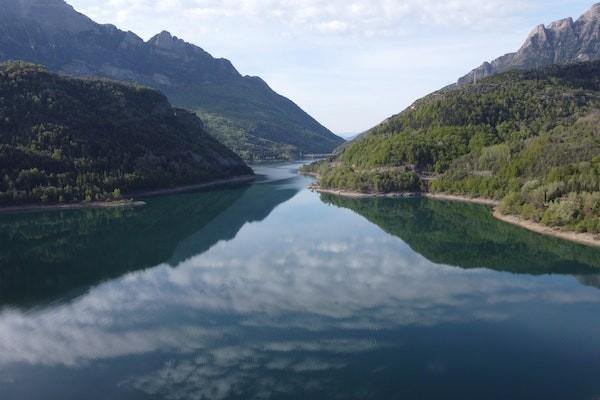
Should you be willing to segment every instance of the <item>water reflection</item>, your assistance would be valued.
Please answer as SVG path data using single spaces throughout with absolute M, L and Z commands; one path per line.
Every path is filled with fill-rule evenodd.
M 459 227 L 442 222 L 419 220 L 437 206 L 426 203 L 411 204 L 422 212 L 417 216 L 393 214 L 379 203 L 360 209 L 342 204 L 324 205 L 315 194 L 295 189 L 307 183 L 299 178 L 256 185 L 244 191 L 235 202 L 191 234 L 181 235 L 172 253 L 153 269 L 135 271 L 96 286 L 76 299 L 26 311 L 5 307 L 0 313 L 0 384 L 7 398 L 162 398 L 166 399 L 291 398 L 439 398 L 450 393 L 505 394 L 525 376 L 528 384 L 510 393 L 510 398 L 555 397 L 583 398 L 600 393 L 596 373 L 600 365 L 600 347 L 598 343 L 600 292 L 577 281 L 591 278 L 587 255 L 575 262 L 579 278 L 561 274 L 538 276 L 546 259 L 555 274 L 571 265 L 564 248 L 558 252 L 550 246 L 533 247 L 534 235 L 514 236 L 501 228 L 482 237 L 452 236 Z M 381 211 L 391 219 L 404 218 L 412 228 L 390 234 L 355 213 L 372 216 Z M 490 222 L 467 205 L 451 206 L 451 217 L 476 226 Z M 547 387 L 550 370 L 571 360 L 569 369 L 560 371 L 561 386 Z M 238 216 L 261 223 L 244 223 L 231 235 L 224 225 L 235 224 Z M 504 253 L 505 264 L 488 257 L 491 244 Z M 459 256 L 443 254 L 458 242 L 471 249 L 458 249 Z M 259 211 L 269 197 L 276 199 L 265 211 Z M 504 247 L 525 253 L 512 256 Z M 397 229 L 380 223 L 387 232 Z M 524 274 L 510 273 L 519 266 Z M 205 240 L 214 231 L 216 240 Z
M 582 284 L 587 286 L 594 287 L 600 289 L 600 274 L 591 274 L 593 275 L 589 275 L 577 276 L 577 280 Z
M 175 265 L 185 258 L 202 253 L 220 241 L 233 239 L 244 224 L 263 220 L 278 205 L 290 199 L 301 189 L 300 184 L 282 187 L 292 177 L 289 168 L 269 168 L 277 172 L 276 179 L 271 176 L 259 179 L 259 184 L 212 191 L 149 199 L 146 207 L 134 209 L 89 210 L 6 215 L 0 216 L 0 304 L 33 306 L 55 300 L 78 296 L 89 288 L 103 281 L 116 278 L 128 272 L 153 267 L 167 261 Z
M 533 274 L 543 274 L 556 273 L 569 274 L 584 273 L 597 274 L 600 270 L 600 253 L 598 249 L 577 245 L 557 239 L 534 234 L 520 228 L 496 220 L 491 216 L 488 207 L 477 205 L 419 199 L 408 199 L 400 201 L 393 199 L 352 199 L 324 194 L 320 198 L 328 204 L 349 209 L 409 244 L 413 249 L 434 262 L 452 265 L 463 268 L 488 268 L 500 271 Z

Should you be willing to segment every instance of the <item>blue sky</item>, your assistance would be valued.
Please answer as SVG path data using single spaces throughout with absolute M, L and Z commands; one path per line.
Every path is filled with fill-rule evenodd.
M 146 40 L 163 29 L 202 47 L 214 56 L 230 59 L 242 74 L 259 75 L 275 90 L 293 100 L 335 133 L 361 132 L 403 109 L 419 98 L 452 82 L 484 61 L 518 49 L 530 31 L 537 25 L 570 16 L 577 18 L 594 4 L 592 0 L 287 0 L 66 0 L 75 7 L 100 23 L 112 23 L 125 30 L 132 30 Z

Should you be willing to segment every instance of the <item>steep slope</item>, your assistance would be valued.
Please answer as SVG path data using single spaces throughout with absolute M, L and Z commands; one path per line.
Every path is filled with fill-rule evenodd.
M 449 192 L 504 199 L 503 211 L 523 215 L 536 221 L 593 232 L 600 232 L 600 61 L 563 66 L 555 66 L 533 71 L 513 71 L 497 75 L 457 89 L 440 91 L 418 101 L 406 110 L 374 128 L 364 137 L 350 144 L 332 161 L 309 168 L 321 175 L 320 184 L 326 188 L 381 192 L 427 190 Z
M 47 203 L 101 200 L 140 190 L 195 184 L 238 175 L 252 174 L 251 169 L 235 154 L 205 132 L 200 120 L 190 112 L 172 108 L 164 96 L 154 90 L 103 81 L 75 79 L 49 73 L 41 67 L 18 62 L 0 65 L 0 182 L 0 205 L 43 202 Z
M 205 122 L 208 130 L 225 143 L 247 159 L 297 156 L 303 153 L 328 153 L 344 141 L 320 124 L 288 99 L 276 93 L 259 77 L 241 76 L 228 60 L 216 59 L 200 48 L 163 32 L 145 42 L 133 33 L 122 31 L 111 25 L 100 25 L 76 11 L 62 0 L 0 0 L 0 60 L 23 60 L 45 65 L 53 71 L 80 76 L 98 76 L 123 81 L 139 83 L 159 90 L 166 94 L 174 105 L 197 112 Z
M 600 59 L 600 3 L 598 3 L 576 21 L 570 18 L 554 22 L 548 26 L 540 25 L 533 30 L 521 48 L 515 53 L 509 53 L 491 62 L 487 62 L 458 80 L 458 84 L 462 85 L 475 82 L 486 77 L 513 69 L 532 69 L 557 64 L 561 65 L 578 62 L 592 61 Z

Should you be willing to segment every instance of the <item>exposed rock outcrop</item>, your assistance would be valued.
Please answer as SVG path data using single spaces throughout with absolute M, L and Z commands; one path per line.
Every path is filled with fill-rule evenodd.
M 576 21 L 571 18 L 563 19 L 552 23 L 548 26 L 540 25 L 533 30 L 521 48 L 515 53 L 509 53 L 491 62 L 486 62 L 457 81 L 459 85 L 471 83 L 486 77 L 512 69 L 529 69 L 538 68 L 554 64 L 568 64 L 578 62 L 592 61 L 600 59 L 600 3 L 598 3 Z

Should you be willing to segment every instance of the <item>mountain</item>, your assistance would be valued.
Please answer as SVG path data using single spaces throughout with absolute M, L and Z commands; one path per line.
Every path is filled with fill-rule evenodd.
M 557 64 L 561 65 L 579 62 L 600 60 L 600 3 L 597 3 L 576 21 L 570 18 L 554 22 L 548 26 L 540 25 L 533 30 L 521 48 L 515 53 L 509 53 L 491 62 L 487 62 L 458 80 L 458 86 L 468 84 L 492 75 L 514 69 L 532 69 Z
M 174 105 L 196 112 L 204 121 L 208 130 L 220 140 L 246 159 L 264 159 L 297 156 L 303 153 L 329 153 L 343 141 L 307 114 L 291 101 L 275 92 L 260 78 L 241 75 L 227 59 L 216 59 L 200 48 L 163 31 L 146 42 L 132 32 L 124 32 L 111 25 L 98 24 L 76 11 L 62 0 L 0 0 L 0 60 L 23 60 L 45 65 L 53 71 L 79 76 L 95 76 L 145 85 L 163 92 Z
M 372 192 L 421 191 L 448 192 L 503 200 L 502 211 L 522 215 L 537 222 L 579 230 L 600 233 L 600 61 L 526 70 L 515 70 L 493 76 L 455 89 L 438 91 L 418 101 L 401 113 L 390 118 L 360 138 L 350 143 L 331 161 L 311 166 L 308 170 L 319 173 L 321 186 L 325 188 Z
M 235 176 L 252 174 L 252 170 L 234 153 L 207 133 L 200 119 L 188 111 L 172 108 L 165 96 L 154 90 L 106 81 L 72 78 L 47 72 L 43 67 L 17 62 L 0 64 L 0 187 L 0 205 L 11 205 L 25 203 L 60 203 L 99 200 L 116 197 L 136 191 L 200 183 Z

